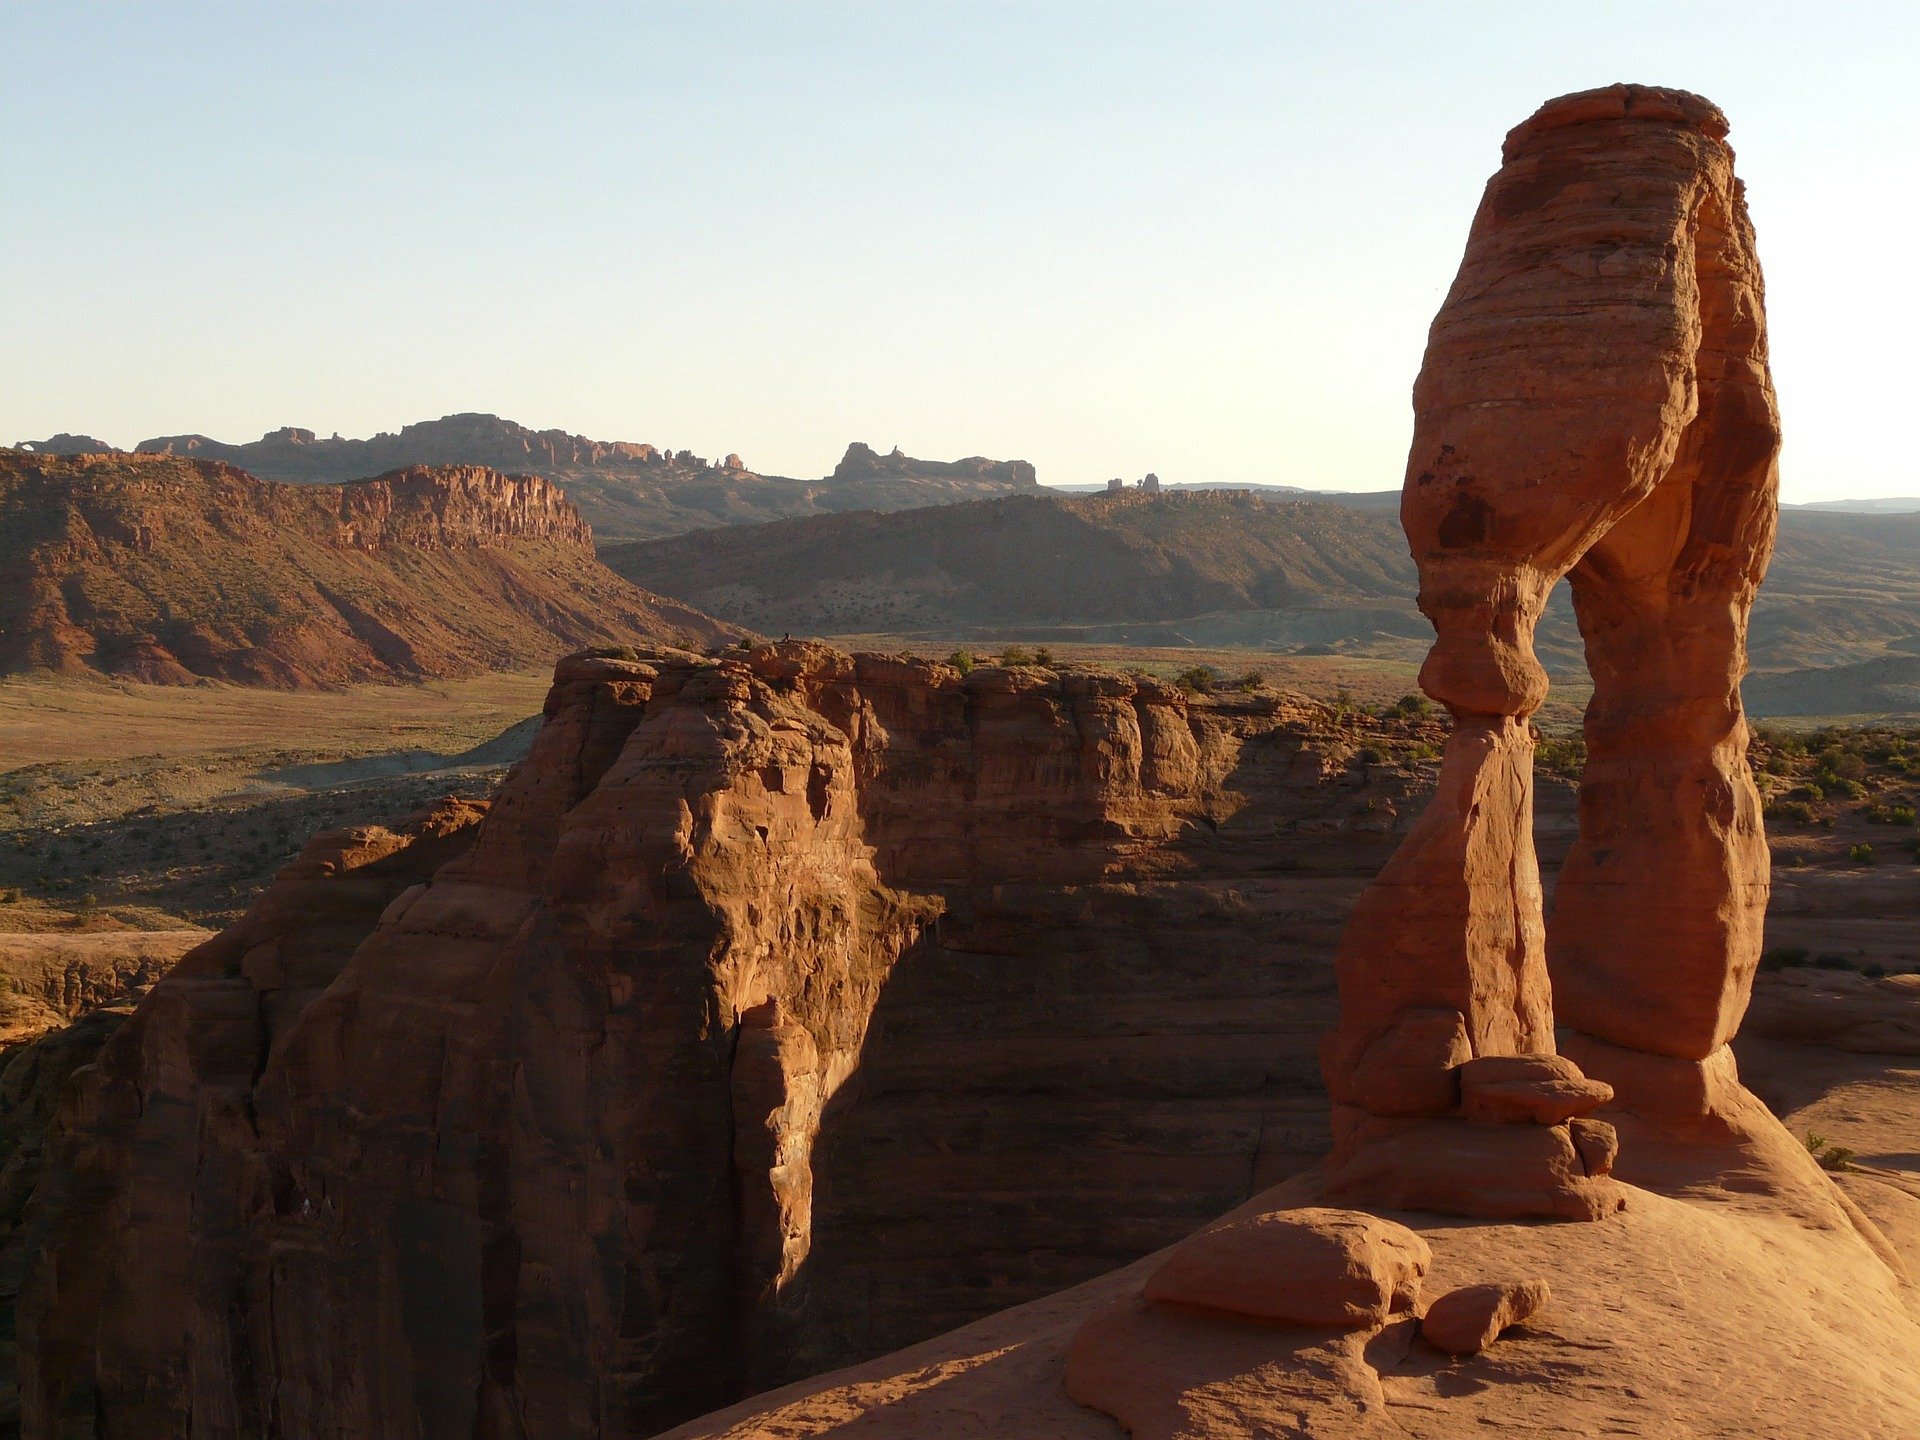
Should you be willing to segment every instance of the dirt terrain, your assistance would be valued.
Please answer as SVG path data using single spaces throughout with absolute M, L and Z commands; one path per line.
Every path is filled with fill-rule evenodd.
M 319 829 L 394 820 L 445 794 L 484 796 L 525 749 L 548 681 L 544 675 L 502 674 L 422 686 L 362 685 L 335 691 L 284 692 L 232 686 L 175 687 L 78 680 L 0 680 L 0 884 L 0 930 L 91 927 L 97 923 L 144 930 L 228 922 L 247 906 L 262 886 Z M 25 918 L 36 901 L 70 918 L 52 927 Z

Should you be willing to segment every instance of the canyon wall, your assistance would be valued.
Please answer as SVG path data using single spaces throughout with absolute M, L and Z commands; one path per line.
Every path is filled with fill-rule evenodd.
M 719 661 L 577 657 L 559 666 L 543 733 L 458 856 L 428 868 L 401 840 L 380 840 L 373 860 L 327 859 L 358 908 L 316 948 L 313 908 L 279 884 L 243 923 L 190 955 L 107 1045 L 59 1120 L 25 1225 L 34 1260 L 20 1302 L 24 1434 L 638 1435 L 765 1383 L 888 1348 L 1098 1272 L 1180 1234 L 1324 1150 L 1312 1041 L 1329 1016 L 1328 950 L 1351 890 L 1381 861 L 1421 771 L 1356 749 L 1324 708 L 1266 693 L 1195 699 L 1149 680 L 1091 671 L 949 667 L 794 643 Z

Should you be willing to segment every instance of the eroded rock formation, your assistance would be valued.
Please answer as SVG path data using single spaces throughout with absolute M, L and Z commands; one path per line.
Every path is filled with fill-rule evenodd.
M 505 475 L 478 466 L 410 467 L 376 479 L 335 486 L 270 484 L 221 462 L 142 455 L 40 456 L 0 451 L 0 673 L 44 669 L 76 674 L 101 673 L 152 683 L 191 683 L 198 677 L 283 687 L 447 676 L 537 666 L 581 645 L 633 642 L 703 645 L 737 638 L 738 629 L 626 583 L 597 562 L 587 522 L 557 486 L 539 477 Z
M 452 857 L 395 836 L 311 883 L 290 873 L 242 925 L 202 947 L 158 988 L 85 1078 L 42 1178 L 29 1226 L 42 1249 L 21 1301 L 25 1433 L 44 1434 L 82 1411 L 106 1434 L 637 1434 L 767 1382 L 887 1348 L 1125 1262 L 1309 1163 L 1326 1141 L 1308 1057 L 1330 1010 L 1325 955 L 1352 884 L 1385 857 L 1393 811 L 1418 772 L 1348 763 L 1322 709 L 1268 692 L 1195 699 L 1151 680 L 1087 670 L 949 666 L 789 643 L 706 661 L 683 653 L 564 661 L 535 747 Z M 317 924 L 321 895 L 358 897 L 339 923 Z M 1248 927 L 1254 913 L 1285 917 L 1278 935 Z
M 1621 86 L 1555 100 L 1511 133 L 1474 223 L 1460 273 L 1436 321 L 1419 381 L 1402 517 L 1420 573 L 1420 604 L 1438 632 L 1420 681 L 1455 716 L 1436 799 L 1353 916 L 1340 954 L 1341 1020 L 1324 1049 L 1329 1088 L 1344 1108 L 1334 1170 L 1344 1192 L 1474 1211 L 1487 1192 L 1462 1167 L 1458 1196 L 1436 1186 L 1433 1148 L 1482 1150 L 1490 1173 L 1529 1171 L 1523 1190 L 1543 1213 L 1599 1215 L 1615 1202 L 1590 1176 L 1564 1122 L 1614 1098 L 1555 1051 L 1555 1018 L 1604 1044 L 1575 1047 L 1603 1083 L 1632 1069 L 1610 1061 L 1613 1047 L 1699 1064 L 1723 1048 L 1740 1020 L 1759 953 L 1768 864 L 1738 692 L 1747 618 L 1775 531 L 1779 426 L 1767 364 L 1760 270 L 1720 111 L 1685 92 Z M 1594 678 L 1578 841 L 1560 877 L 1549 936 L 1534 845 L 1531 716 L 1548 688 L 1530 642 L 1553 585 L 1568 575 Z M 1514 1056 L 1534 1056 L 1539 1075 L 1465 1098 L 1466 1119 L 1547 1126 L 1550 1136 L 1421 1120 L 1453 1113 L 1457 1097 L 1445 1079 Z
M 1455 716 L 1436 798 L 1355 912 L 1339 953 L 1341 1017 L 1323 1052 L 1336 1115 L 1330 1163 L 1262 1194 L 1205 1231 L 1113 1275 L 871 1365 L 781 1392 L 673 1432 L 677 1437 L 1103 1435 L 1110 1416 L 1135 1440 L 1269 1440 L 1273 1437 L 1605 1433 L 1682 1437 L 1904 1436 L 1920 1424 L 1920 1299 L 1894 1245 L 1739 1082 L 1727 1043 L 1746 1005 L 1767 878 L 1737 692 L 1745 618 L 1771 537 L 1776 439 L 1752 253 L 1718 111 L 1690 94 L 1620 86 L 1554 101 L 1512 134 L 1427 358 L 1403 514 L 1438 637 L 1422 682 Z M 1562 877 L 1552 965 L 1571 974 L 1572 1057 L 1557 1054 L 1534 832 L 1531 715 L 1545 692 L 1529 639 L 1550 585 L 1571 570 L 1597 671 L 1579 841 Z M 1633 1163 L 1638 1190 L 1610 1179 L 1616 1158 Z M 1396 1211 L 1392 1218 L 1327 1207 L 1329 1199 Z M 1552 1293 L 1551 1326 L 1526 1326 Z

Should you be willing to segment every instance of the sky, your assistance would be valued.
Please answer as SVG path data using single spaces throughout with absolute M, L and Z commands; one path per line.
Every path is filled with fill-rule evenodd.
M 1790 500 L 1920 494 L 1920 462 L 1910 441 L 1920 289 L 1911 283 L 1920 141 L 1920 6 L 1829 3 L 1003 3 L 110 5 L 0 2 L 0 444 L 76 430 L 119 444 L 186 431 L 239 442 L 287 424 L 358 437 L 455 411 L 490 410 L 531 426 L 741 456 L 762 473 L 824 475 L 853 439 L 936 459 L 976 453 L 1033 460 L 1044 484 L 1139 476 L 1364 490 L 1398 486 L 1411 427 L 1409 388 L 1504 132 L 1553 95 L 1623 80 L 1695 89 L 1727 110 L 1760 241 L 1785 430 L 1783 493 Z

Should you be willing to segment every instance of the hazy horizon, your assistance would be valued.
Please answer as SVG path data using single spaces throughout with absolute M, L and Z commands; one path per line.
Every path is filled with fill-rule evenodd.
M 1504 132 L 1552 95 L 1624 79 L 1696 89 L 1727 109 L 1767 272 L 1775 370 L 1785 421 L 1784 496 L 1796 501 L 1920 494 L 1920 470 L 1902 434 L 1920 300 L 1883 276 L 1889 243 L 1910 232 L 1920 111 L 1905 77 L 1920 20 L 1900 6 L 1622 4 L 1575 13 L 1519 4 L 1309 7 L 1231 5 L 37 6 L 0 4 L 0 174 L 16 204 L 0 243 L 0 297 L 13 339 L 0 362 L 0 443 L 82 431 L 126 448 L 151 435 L 194 432 L 237 443 L 287 425 L 360 438 L 457 411 L 490 411 L 528 426 L 742 457 L 768 474 L 825 475 L 852 439 L 939 460 L 970 454 L 1033 460 L 1043 483 L 1094 484 L 1112 475 L 1357 490 L 1398 486 L 1420 353 Z

